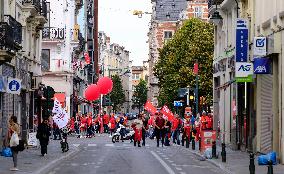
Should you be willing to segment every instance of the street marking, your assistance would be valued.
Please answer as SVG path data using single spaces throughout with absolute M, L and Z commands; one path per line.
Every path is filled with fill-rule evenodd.
M 181 168 L 176 167 L 176 170 L 180 170 L 179 171 L 183 169 Z
M 186 172 L 180 172 L 180 174 L 186 174 Z
M 154 153 L 156 152 L 151 151 L 151 154 L 159 161 L 169 174 L 175 174 L 175 173 L 166 163 L 166 162 L 161 159 L 158 155 L 159 154 Z
M 97 146 L 97 144 L 88 144 L 88 147 L 93 147 Z
M 73 146 L 78 147 L 81 145 L 79 144 L 73 144 Z
M 105 144 L 106 147 L 114 147 L 114 144 Z

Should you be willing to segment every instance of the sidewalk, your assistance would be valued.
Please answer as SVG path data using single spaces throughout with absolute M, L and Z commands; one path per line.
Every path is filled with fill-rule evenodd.
M 221 147 L 217 147 L 217 155 L 219 152 L 219 158 L 217 159 L 206 159 L 206 160 L 230 174 L 249 174 L 249 154 L 245 152 L 239 151 L 234 151 L 227 147 L 226 150 L 226 163 L 222 163 L 221 152 Z M 258 174 L 267 174 L 267 166 L 259 166 L 257 160 L 257 156 L 255 156 L 255 173 Z M 283 174 L 284 169 L 284 165 L 279 164 L 274 166 L 273 167 L 273 174 Z M 196 144 L 196 150 L 192 150 L 191 148 L 191 144 L 190 143 L 190 148 L 188 148 L 189 151 L 194 154 L 200 157 L 203 157 L 201 153 L 200 153 L 198 149 L 199 145 L 198 141 Z
M 62 160 L 76 153 L 78 150 L 77 148 L 73 146 L 69 143 L 69 151 L 66 153 L 62 153 L 60 146 L 60 142 L 59 140 L 55 141 L 51 140 L 48 146 L 48 152 L 47 156 L 43 157 L 42 157 L 40 153 L 40 149 L 34 148 L 25 149 L 23 152 L 19 152 L 18 157 L 18 165 L 19 171 L 15 172 L 13 172 L 9 170 L 13 165 L 12 157 L 6 157 L 0 156 L 0 168 L 1 174 L 43 174 L 45 170 L 51 167 L 61 160 Z

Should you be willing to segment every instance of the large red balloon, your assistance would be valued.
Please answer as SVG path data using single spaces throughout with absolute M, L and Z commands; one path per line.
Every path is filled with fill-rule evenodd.
M 98 99 L 100 95 L 99 89 L 97 85 L 93 84 L 91 85 L 89 85 L 85 91 L 85 98 L 90 101 L 93 101 Z
M 100 93 L 105 95 L 111 92 L 112 90 L 113 84 L 112 80 L 108 77 L 103 77 L 99 79 L 97 84 L 99 88 Z

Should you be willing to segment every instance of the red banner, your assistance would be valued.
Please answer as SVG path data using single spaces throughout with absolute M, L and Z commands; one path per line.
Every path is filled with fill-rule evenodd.
M 151 102 L 147 100 L 147 101 L 144 106 L 144 109 L 153 114 L 155 114 L 157 111 L 157 109 L 153 106 Z
M 85 52 L 84 55 L 86 64 L 90 64 L 90 58 L 87 52 Z
M 168 118 L 169 121 L 172 121 L 174 119 L 174 115 L 166 105 L 164 105 L 161 110 L 161 113 Z

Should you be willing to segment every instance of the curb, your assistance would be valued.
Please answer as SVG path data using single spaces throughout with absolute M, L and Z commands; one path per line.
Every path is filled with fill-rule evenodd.
M 228 168 L 221 164 L 211 159 L 207 159 L 205 160 L 217 167 L 229 174 L 236 174 L 236 173 L 229 170 Z M 188 149 L 186 149 L 186 150 L 195 155 L 199 157 L 204 158 L 201 154 L 195 151 Z
M 50 168 L 51 168 L 57 164 L 57 162 L 58 162 L 67 158 L 73 155 L 74 155 L 80 151 L 80 149 L 79 148 L 75 148 L 75 150 L 69 153 L 68 154 L 61 157 L 57 159 L 55 159 L 43 167 L 38 170 L 33 172 L 32 174 L 43 174 L 47 172 L 48 171 L 44 171 L 46 170 Z

